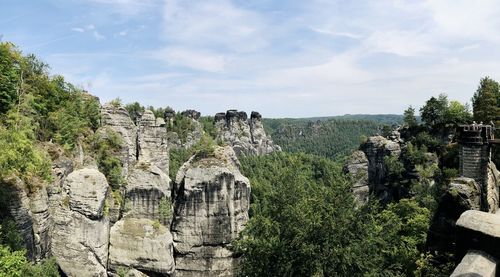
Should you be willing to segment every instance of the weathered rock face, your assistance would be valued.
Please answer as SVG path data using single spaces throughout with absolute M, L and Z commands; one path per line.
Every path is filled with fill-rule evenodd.
M 485 180 L 486 194 L 484 197 L 485 204 L 485 208 L 490 212 L 494 213 L 498 211 L 499 207 L 499 199 L 500 173 L 497 169 L 494 163 L 490 161 L 488 164 L 486 177 Z
M 108 187 L 106 179 L 104 175 L 94 169 L 89 169 L 85 168 L 71 174 L 67 177 L 64 188 L 67 192 L 69 196 L 69 204 L 70 210 L 78 212 L 91 219 L 102 217 L 105 199 L 108 192 Z
M 169 142 L 169 147 L 172 149 L 188 149 L 190 148 L 200 141 L 204 133 L 203 126 L 198 120 L 200 113 L 193 110 L 188 110 L 181 113 L 189 120 L 189 128 L 182 138 L 177 133 L 173 132 L 168 132 Z M 172 119 L 170 124 L 174 124 L 174 120 Z
M 30 199 L 29 204 L 30 210 L 32 214 L 33 225 L 34 243 L 34 260 L 39 261 L 49 256 L 51 244 L 51 239 L 50 234 L 52 229 L 53 223 L 52 217 L 49 211 L 49 203 L 47 191 L 45 187 L 43 187 L 38 190 L 32 193 L 29 197 Z
M 239 112 L 235 110 L 229 110 L 225 113 L 219 113 L 215 115 L 215 126 L 217 133 L 217 139 L 231 146 L 238 156 L 265 155 L 277 151 L 281 151 L 281 148 L 273 143 L 271 139 L 266 134 L 261 121 L 261 115 L 253 111 L 249 120 L 245 112 Z
M 51 236 L 52 240 L 51 251 L 62 271 L 69 276 L 106 276 L 106 271 L 108 255 L 109 235 L 109 220 L 104 214 L 105 200 L 109 187 L 103 174 L 95 169 L 85 169 L 71 172 L 63 183 L 61 191 L 52 195 L 54 199 L 50 202 L 58 206 L 51 207 L 54 224 Z
M 176 190 L 174 220 L 172 226 L 172 231 L 176 253 L 176 276 L 233 276 L 236 261 L 228 247 L 245 225 L 248 220 L 248 213 L 250 198 L 250 185 L 248 179 L 239 172 L 239 165 L 234 151 L 229 147 L 215 149 L 215 157 L 204 158 L 199 160 L 195 157 L 182 166 L 176 178 L 178 186 Z
M 139 121 L 138 146 L 138 160 L 144 162 L 148 162 L 160 168 L 164 173 L 168 174 L 169 160 L 167 144 L 167 135 L 164 119 L 156 119 L 152 111 L 146 110 Z
M 455 223 L 463 212 L 467 210 L 480 210 L 481 206 L 481 187 L 473 178 L 460 177 L 452 180 L 449 187 L 441 198 L 435 215 L 432 221 L 428 234 L 427 243 L 431 250 L 440 250 L 453 251 L 453 244 L 456 238 Z
M 125 193 L 126 197 L 125 201 L 126 207 L 126 215 L 135 217 L 136 218 L 144 218 L 160 220 L 160 201 L 167 201 L 169 205 L 171 202 L 171 185 L 170 178 L 164 172 L 154 165 L 150 165 L 146 163 L 140 163 L 131 170 L 127 180 L 127 184 L 125 188 L 126 192 Z
M 35 243 L 33 233 L 33 216 L 30 207 L 29 198 L 28 198 L 24 183 L 19 178 L 12 178 L 4 183 L 0 183 L 1 189 L 1 200 L 6 202 L 7 211 L 0 211 L 3 216 L 9 216 L 15 223 L 16 229 L 23 241 L 27 250 L 28 258 L 33 259 L 35 256 Z
M 360 150 L 355 151 L 347 161 L 344 167 L 344 172 L 349 174 L 354 178 L 353 192 L 357 200 L 361 203 L 365 203 L 368 199 L 369 194 L 373 193 L 383 200 L 391 198 L 391 192 L 388 185 L 388 173 L 384 158 L 391 156 L 399 158 L 401 154 L 401 149 L 399 133 L 393 134 L 393 141 L 381 136 L 369 137 L 366 142 L 361 145 Z
M 368 169 L 368 173 L 369 183 L 375 186 L 382 185 L 386 183 L 387 173 L 387 169 L 384 162 L 384 158 L 388 156 L 394 156 L 398 157 L 401 153 L 401 149 L 400 145 L 396 142 L 387 139 L 381 136 L 374 136 L 369 138 L 361 147 L 362 151 L 366 154 L 369 166 Z
M 368 200 L 370 192 L 370 184 L 368 178 L 368 170 L 369 164 L 366 155 L 363 151 L 357 150 L 350 156 L 344 168 L 344 173 L 351 175 L 354 180 L 354 183 L 352 187 L 356 200 L 360 203 L 366 203 Z
M 171 274 L 175 271 L 175 266 L 173 254 L 173 245 L 172 236 L 168 228 L 150 219 L 124 218 L 116 223 L 111 229 L 110 247 L 109 254 L 109 269 L 116 272 L 121 268 L 132 268 L 147 273 L 152 273 L 166 275 Z
M 120 152 L 115 155 L 121 161 L 123 168 L 122 176 L 126 176 L 128 173 L 128 169 L 131 164 L 137 160 L 137 128 L 125 108 L 120 106 L 116 107 L 111 104 L 106 104 L 101 109 L 101 126 L 98 131 L 101 135 L 105 136 L 108 130 L 112 130 L 120 136 L 122 144 Z

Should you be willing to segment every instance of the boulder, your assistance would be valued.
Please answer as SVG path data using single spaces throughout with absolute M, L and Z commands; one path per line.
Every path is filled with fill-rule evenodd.
M 496 277 L 496 269 L 498 261 L 484 252 L 474 250 L 470 250 L 464 257 L 460 263 L 453 272 L 450 276 L 453 277 L 475 276 L 490 277 Z
M 235 267 L 237 260 L 229 249 L 231 243 L 243 229 L 248 220 L 248 212 L 250 201 L 250 181 L 240 173 L 238 160 L 231 147 L 218 147 L 212 157 L 199 158 L 195 156 L 182 166 L 176 178 L 176 191 L 174 220 L 172 224 L 172 232 L 174 239 L 174 246 L 176 250 L 176 276 L 233 276 L 235 272 Z
M 84 168 L 71 173 L 68 176 L 65 183 L 64 188 L 69 194 L 69 205 L 71 210 L 82 214 L 91 219 L 102 217 L 105 202 L 109 187 L 105 177 L 102 173 L 95 169 Z
M 500 215 L 474 210 L 469 210 L 462 213 L 462 214 L 456 223 L 457 233 L 457 252 L 456 257 L 459 258 L 464 256 L 470 248 L 482 251 L 494 257 L 500 257 L 500 248 L 498 247 L 500 244 Z
M 168 228 L 156 221 L 142 218 L 130 218 L 126 217 L 117 222 L 111 229 L 109 256 L 109 269 L 116 272 L 122 268 L 130 268 L 155 275 L 169 275 L 173 273 L 175 269 L 175 264 L 173 254 L 173 245 L 172 236 Z

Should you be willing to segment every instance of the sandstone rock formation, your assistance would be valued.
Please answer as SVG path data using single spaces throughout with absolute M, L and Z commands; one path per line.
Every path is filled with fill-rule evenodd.
M 354 182 L 352 188 L 354 195 L 359 203 L 366 203 L 368 200 L 370 192 L 370 185 L 369 181 L 368 174 L 369 163 L 365 153 L 361 150 L 357 150 L 350 156 L 344 168 L 344 173 L 350 174 Z
M 239 112 L 235 110 L 229 110 L 225 113 L 219 113 L 215 115 L 215 126 L 217 133 L 217 139 L 231 146 L 238 156 L 265 155 L 277 151 L 281 151 L 281 148 L 273 143 L 271 139 L 266 134 L 261 121 L 261 115 L 257 112 L 252 112 L 249 120 L 246 112 Z
M 216 149 L 213 157 L 201 158 L 193 157 L 180 169 L 176 179 L 177 186 L 175 190 L 175 211 L 172 231 L 176 253 L 176 276 L 233 276 L 236 261 L 228 247 L 245 225 L 248 220 L 248 213 L 250 198 L 250 185 L 248 179 L 239 172 L 239 164 L 232 148 L 226 147 Z
M 137 144 L 137 128 L 136 126 L 130 117 L 127 110 L 121 106 L 115 106 L 112 104 L 106 104 L 101 109 L 101 126 L 98 132 L 105 136 L 107 130 L 109 129 L 115 132 L 120 136 L 122 141 L 121 150 L 116 156 L 120 159 L 123 167 L 123 171 L 122 176 L 127 176 L 129 166 L 137 160 L 138 153 Z
M 146 109 L 139 121 L 139 131 L 137 135 L 138 159 L 140 161 L 148 162 L 158 167 L 168 175 L 169 158 L 168 154 L 166 129 L 164 120 L 160 118 L 156 119 L 152 111 Z
M 240 174 L 238 160 L 231 147 L 219 148 L 209 157 L 194 157 L 180 169 L 175 189 L 168 175 L 168 153 L 165 122 L 147 111 L 137 121 L 137 126 L 132 122 L 124 108 L 106 104 L 102 109 L 102 125 L 97 131 L 101 136 L 115 132 L 122 141 L 121 147 L 116 154 L 123 166 L 122 174 L 124 182 L 112 190 L 105 177 L 98 169 L 89 153 L 84 153 L 84 147 L 79 147 L 73 159 L 65 157 L 63 151 L 53 163 L 53 182 L 29 193 L 20 179 L 14 178 L 6 191 L 2 191 L 1 199 L 9 199 L 8 215 L 16 222 L 16 226 L 26 243 L 30 260 L 38 261 L 52 255 L 65 276 L 182 276 L 234 276 L 237 260 L 228 248 L 247 223 L 250 195 L 250 185 L 248 179 Z M 265 145 L 265 133 L 258 131 L 253 132 L 257 142 Z M 184 115 L 193 120 L 199 117 L 199 113 L 190 110 Z M 257 122 L 253 122 L 258 129 L 263 127 Z
M 67 177 L 59 194 L 51 196 L 57 199 L 57 206 L 53 208 L 54 225 L 51 236 L 52 240 L 51 251 L 62 271 L 69 276 L 106 276 L 109 239 L 109 219 L 104 215 L 105 201 L 109 187 L 103 174 L 95 169 L 89 169 L 85 168 L 71 173 Z
M 132 268 L 145 273 L 166 275 L 174 273 L 175 267 L 173 253 L 173 244 L 172 237 L 169 228 L 150 219 L 138 218 L 124 218 L 112 226 L 111 231 L 109 257 L 109 269 L 116 272 L 121 268 Z
M 131 170 L 127 179 L 127 184 L 125 188 L 125 199 L 126 215 L 132 216 L 136 218 L 144 218 L 162 220 L 160 214 L 160 202 L 163 200 L 171 204 L 171 181 L 167 174 L 154 165 L 151 165 L 147 163 L 140 163 Z
M 360 150 L 354 151 L 344 166 L 344 172 L 349 174 L 354 178 L 353 192 L 357 200 L 363 203 L 367 201 L 370 193 L 373 193 L 382 199 L 391 198 L 387 182 L 387 176 L 388 174 L 384 159 L 390 156 L 399 157 L 401 153 L 401 146 L 399 143 L 399 136 L 395 138 L 396 142 L 381 136 L 374 136 L 368 138 L 366 142 L 361 145 Z

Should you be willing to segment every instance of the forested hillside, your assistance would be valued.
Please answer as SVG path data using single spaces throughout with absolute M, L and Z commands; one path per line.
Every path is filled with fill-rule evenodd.
M 295 119 L 264 119 L 264 123 L 267 133 L 270 134 L 275 143 L 281 146 L 284 151 L 291 152 L 302 152 L 334 159 L 348 154 L 359 146 L 359 142 L 364 138 L 382 132 L 383 126 L 388 126 L 383 123 L 376 121 L 345 119 L 334 119 L 330 118 L 325 120 Z

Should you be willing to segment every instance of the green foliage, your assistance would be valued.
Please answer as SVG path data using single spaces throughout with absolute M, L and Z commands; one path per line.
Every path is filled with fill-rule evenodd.
M 194 153 L 191 149 L 186 149 L 183 148 L 179 149 L 171 149 L 169 153 L 170 160 L 169 163 L 169 175 L 172 180 L 175 180 L 176 176 L 177 173 L 179 169 Z
M 495 122 L 500 115 L 500 88 L 499 83 L 489 77 L 485 77 L 480 80 L 479 86 L 472 99 L 472 103 L 474 116 L 474 121 L 488 123 L 491 121 Z
M 192 119 L 186 116 L 185 116 L 178 112 L 179 113 L 176 113 L 173 121 L 171 124 L 167 125 L 167 129 L 168 131 L 177 133 L 178 136 L 182 143 L 185 143 L 187 139 L 189 133 L 193 132 L 195 128 L 194 124 Z
M 135 103 L 130 103 L 125 106 L 125 107 L 129 114 L 133 122 L 137 124 L 137 121 L 144 112 L 145 110 L 144 106 L 137 102 L 133 102 Z
M 59 276 L 58 268 L 54 259 L 48 259 L 39 264 L 33 265 L 26 259 L 26 250 L 17 250 L 13 251 L 11 247 L 5 244 L 6 242 L 6 237 L 5 232 L 12 232 L 12 230 L 6 230 L 4 223 L 0 229 L 0 277 L 14 277 L 18 276 L 37 277 L 55 277 Z M 21 249 L 20 245 L 15 247 Z M 7 228 L 13 228 L 12 226 Z
M 2 218 L 0 228 L 0 243 L 7 246 L 11 249 L 16 251 L 25 249 L 25 244 L 23 239 L 18 231 L 14 220 L 8 217 L 4 217 L 6 218 Z
M 58 267 L 55 258 L 51 258 L 41 262 L 40 264 L 26 266 L 23 277 L 24 276 L 29 277 L 60 277 Z
M 159 230 L 161 226 L 161 223 L 157 220 L 156 219 L 153 223 L 153 225 L 152 225 L 155 230 Z
M 448 100 L 446 94 L 439 94 L 438 98 L 432 97 L 428 100 L 424 106 L 420 110 L 422 121 L 430 128 L 435 128 L 444 126 L 445 116 L 448 105 Z
M 107 129 L 105 134 L 95 134 L 91 142 L 93 149 L 96 154 L 97 161 L 99 170 L 105 175 L 108 182 L 113 188 L 117 188 L 124 183 L 124 179 L 122 173 L 123 166 L 120 160 L 116 157 L 117 153 L 121 148 L 122 140 L 119 134 L 110 129 Z
M 402 178 L 402 174 L 405 170 L 405 168 L 402 162 L 400 162 L 397 156 L 388 156 L 384 157 L 384 164 L 387 169 L 388 178 L 393 181 L 398 180 Z
M 471 113 L 468 105 L 464 105 L 457 101 L 453 100 L 452 99 L 449 103 L 449 104 L 445 113 L 445 120 L 447 124 L 451 124 L 456 125 L 462 124 L 470 122 L 472 118 L 472 114 Z
M 24 276 L 23 272 L 28 262 L 25 255 L 25 251 L 11 251 L 9 247 L 0 246 L 0 277 L 20 277 Z
M 404 121 L 405 125 L 411 128 L 416 126 L 418 123 L 415 114 L 415 109 L 411 106 L 409 106 L 404 112 Z
M 21 71 L 19 63 L 20 61 L 20 53 L 13 44 L 9 43 L 0 43 L 0 115 L 6 113 L 16 102 L 17 104 L 18 97 L 19 79 L 21 75 Z
M 216 138 L 216 131 L 214 123 L 214 117 L 210 116 L 201 116 L 198 121 L 202 124 L 204 132 L 214 139 Z
M 424 106 L 420 109 L 422 120 L 427 128 L 432 131 L 437 131 L 449 125 L 455 126 L 466 123 L 472 118 L 468 105 L 464 105 L 457 101 L 453 100 L 449 102 L 447 95 L 443 94 L 439 94 L 438 98 L 432 97 L 428 100 Z
M 276 153 L 265 157 L 248 157 L 241 160 L 243 174 L 249 178 L 252 184 L 251 218 L 241 238 L 234 244 L 237 252 L 243 254 L 243 258 L 240 275 L 247 276 L 409 276 L 417 269 L 417 262 L 423 252 L 430 216 L 428 209 L 421 207 L 415 200 L 403 200 L 382 210 L 373 202 L 356 209 L 350 189 L 350 185 L 340 171 L 340 166 L 330 160 L 303 154 Z
M 155 117 L 164 118 L 166 112 L 167 113 L 174 113 L 174 110 L 170 107 L 168 106 L 164 108 L 162 107 L 156 108 L 152 106 L 149 106 L 147 109 L 152 111 L 155 116 Z
M 160 199 L 159 204 L 159 211 L 160 217 L 164 220 L 166 220 L 172 216 L 172 204 L 168 198 L 164 197 Z
M 50 173 L 51 165 L 47 154 L 39 147 L 35 145 L 33 128 L 31 119 L 21 115 L 13 111 L 9 111 L 7 119 L 4 126 L 0 126 L 0 149 L 2 149 L 2 155 L 0 155 L 0 179 L 4 180 L 11 177 L 16 176 L 20 178 L 27 184 L 30 189 L 34 189 L 38 186 L 42 185 L 44 181 L 48 181 L 52 178 Z
M 372 121 L 362 121 L 330 119 L 319 121 L 312 121 L 308 119 L 263 119 L 264 126 L 268 135 L 270 135 L 275 143 L 281 146 L 284 151 L 297 153 L 297 151 L 329 158 L 336 159 L 343 156 L 348 155 L 359 146 L 358 139 L 362 136 L 367 136 L 376 135 L 383 124 Z
M 376 215 L 377 228 L 384 230 L 384 244 L 382 250 L 383 263 L 385 264 L 382 276 L 412 276 L 417 267 L 417 261 L 424 249 L 425 243 L 430 222 L 430 211 L 426 208 L 420 207 L 416 201 L 409 199 L 403 199 L 398 203 L 389 204 L 387 208 L 380 213 Z
M 215 142 L 212 138 L 212 137 L 206 134 L 203 134 L 199 141 L 192 148 L 193 151 L 197 158 L 204 158 L 208 157 L 213 156 L 216 146 Z
M 110 104 L 115 108 L 120 108 L 118 107 L 122 106 L 122 102 L 121 98 L 117 97 L 119 98 L 116 98 L 110 101 L 109 104 Z

